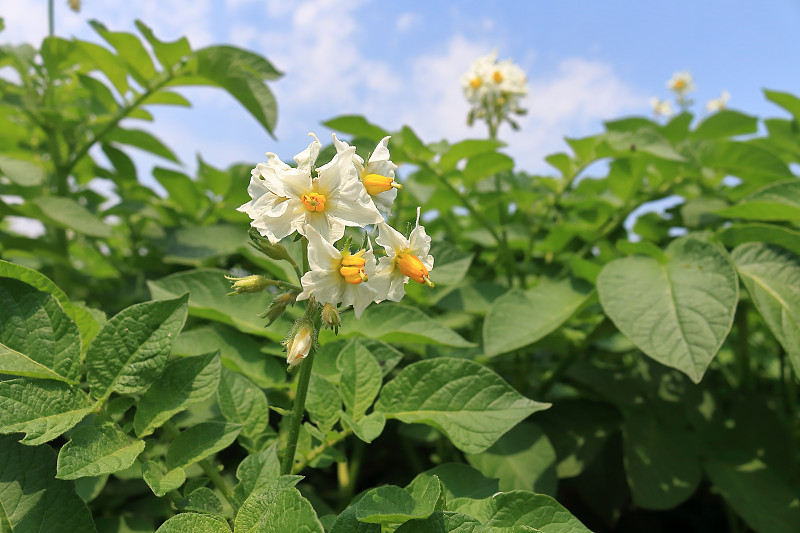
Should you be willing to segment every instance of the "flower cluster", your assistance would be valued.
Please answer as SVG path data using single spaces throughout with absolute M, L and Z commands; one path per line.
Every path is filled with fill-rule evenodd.
M 674 74 L 671 79 L 667 81 L 666 86 L 669 90 L 673 92 L 675 97 L 675 102 L 681 111 L 688 111 L 690 106 L 695 102 L 687 96 L 696 90 L 695 84 L 692 74 L 688 71 L 682 71 Z M 668 100 L 664 100 L 654 97 L 649 100 L 654 115 L 668 117 L 672 116 L 675 112 L 672 103 Z M 707 112 L 717 112 L 727 108 L 727 103 L 730 98 L 730 93 L 727 91 L 723 91 L 720 97 L 712 100 L 708 101 L 705 107 Z
M 497 127 L 501 121 L 506 120 L 516 129 L 516 125 L 509 115 L 513 113 L 522 115 L 526 112 L 520 105 L 520 100 L 528 94 L 527 79 L 521 68 L 510 59 L 498 61 L 496 51 L 494 53 L 478 58 L 460 79 L 464 95 L 472 107 L 467 121 L 471 125 L 475 118 L 484 119 L 492 127 Z
M 248 190 L 251 200 L 238 208 L 250 216 L 252 226 L 273 245 L 296 232 L 307 240 L 307 256 L 309 268 L 300 279 L 302 290 L 295 298 L 299 301 L 311 299 L 322 307 L 322 322 L 333 328 L 339 328 L 338 308 L 353 307 L 357 319 L 368 305 L 386 300 L 400 301 L 405 293 L 404 285 L 410 280 L 433 286 L 429 276 L 434 264 L 430 249 L 431 239 L 419 223 L 420 211 L 418 207 L 416 225 L 407 238 L 384 221 L 383 214 L 388 214 L 401 185 L 395 181 L 396 166 L 390 159 L 387 136 L 380 142 L 366 161 L 355 153 L 355 148 L 333 136 L 336 153 L 329 162 L 319 167 L 314 166 L 322 146 L 316 136 L 310 134 L 314 139 L 306 150 L 295 156 L 296 167 L 289 166 L 272 153 L 267 153 L 267 162 L 258 164 L 252 171 Z M 288 347 L 290 367 L 301 361 L 314 335 L 303 335 L 301 339 L 296 338 L 300 331 L 307 331 L 308 318 L 303 318 L 306 330 L 295 326 Z M 351 250 L 352 235 L 343 239 L 347 226 L 362 229 L 364 243 L 356 250 Z M 376 243 L 383 248 L 380 259 L 376 260 L 369 229 L 377 232 Z M 239 286 L 233 286 L 236 292 L 248 292 L 248 279 L 235 279 Z

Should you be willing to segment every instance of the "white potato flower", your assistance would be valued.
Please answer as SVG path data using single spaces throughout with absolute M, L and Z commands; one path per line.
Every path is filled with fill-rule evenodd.
M 389 136 L 382 139 L 371 154 L 365 166 L 363 158 L 353 152 L 352 161 L 363 186 L 372 199 L 377 209 L 382 212 L 388 214 L 399 190 L 403 186 L 394 180 L 397 167 L 390 159 L 388 147 Z M 332 138 L 338 154 L 344 153 L 351 147 L 348 143 L 341 141 L 333 133 Z
M 673 91 L 680 96 L 684 95 L 695 90 L 694 79 L 689 71 L 683 71 L 674 74 L 672 78 L 667 83 L 667 88 Z
M 433 287 L 429 274 L 433 267 L 434 259 L 430 252 L 431 238 L 426 233 L 424 227 L 419 224 L 420 207 L 417 211 L 416 225 L 407 239 L 399 232 L 384 222 L 378 224 L 379 234 L 376 242 L 384 248 L 386 256 L 380 258 L 374 282 L 378 294 L 375 302 L 387 299 L 393 301 L 400 301 L 405 293 L 404 286 L 410 279 Z
M 723 110 L 727 108 L 727 103 L 730 99 L 731 95 L 728 91 L 722 91 L 720 98 L 713 99 L 707 102 L 706 106 L 706 110 L 710 112 L 717 112 Z
M 473 62 L 468 71 L 461 76 L 460 80 L 465 96 L 470 103 L 474 105 L 480 105 L 487 96 L 491 95 L 496 87 L 492 84 L 488 83 L 491 77 L 496 61 L 497 52 L 480 57 Z
M 292 168 L 284 163 L 274 154 L 268 154 L 268 163 L 260 163 L 251 173 L 251 181 L 248 191 L 253 200 L 237 208 L 252 218 L 251 226 L 274 244 L 295 231 L 307 236 L 309 226 L 313 228 L 327 240 L 334 242 L 343 236 L 345 226 L 363 227 L 381 221 L 382 217 L 359 181 L 355 168 L 351 162 L 356 149 L 352 147 L 341 153 L 337 153 L 329 163 L 316 169 L 317 178 L 312 176 L 313 165 L 321 147 L 319 140 L 312 134 L 314 140 L 307 149 L 296 156 L 297 168 Z
M 497 61 L 497 51 L 490 54 L 476 59 L 464 75 L 460 79 L 465 96 L 470 103 L 476 106 L 484 104 L 486 99 L 491 99 L 493 103 L 501 107 L 509 107 L 515 110 L 519 108 L 519 100 L 528 94 L 527 79 L 523 70 L 510 59 Z
M 297 297 L 298 302 L 313 296 L 318 303 L 336 306 L 339 302 L 345 306 L 353 306 L 356 318 L 360 318 L 364 310 L 376 297 L 376 289 L 367 281 L 374 277 L 376 268 L 374 255 L 371 246 L 367 249 L 352 253 L 348 250 L 341 251 L 336 248 L 321 235 L 314 227 L 310 226 L 307 230 L 309 271 L 305 273 L 301 279 L 303 290 Z
M 668 117 L 674 114 L 674 110 L 670 101 L 662 100 L 656 97 L 650 98 L 650 104 L 653 110 L 654 115 L 659 116 L 663 116 Z

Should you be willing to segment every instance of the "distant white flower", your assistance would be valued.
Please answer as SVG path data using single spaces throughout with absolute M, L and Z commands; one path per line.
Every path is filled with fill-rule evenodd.
M 460 81 L 466 98 L 474 106 L 485 105 L 489 99 L 491 104 L 501 107 L 507 107 L 513 110 L 519 109 L 519 99 L 528 94 L 527 79 L 523 70 L 510 59 L 497 62 L 497 51 L 490 54 L 476 59 L 465 74 L 461 76 Z
M 358 155 L 353 153 L 352 162 L 365 189 L 372 199 L 378 210 L 388 214 L 397 195 L 397 190 L 403 187 L 394 180 L 397 167 L 391 160 L 388 148 L 389 135 L 380 141 L 370 156 L 365 167 L 364 160 Z M 352 147 L 345 142 L 338 140 L 333 133 L 333 141 L 338 154 L 343 153 Z
M 675 92 L 677 95 L 682 96 L 695 90 L 695 87 L 692 75 L 689 71 L 682 71 L 674 74 L 672 78 L 667 83 L 667 88 Z
M 378 224 L 379 234 L 376 242 L 383 247 L 386 255 L 379 260 L 377 272 L 374 278 L 374 284 L 378 293 L 376 301 L 387 299 L 393 301 L 400 301 L 405 293 L 404 285 L 411 279 L 419 283 L 424 283 L 433 287 L 429 274 L 433 267 L 434 259 L 430 252 L 431 238 L 426 233 L 424 227 L 419 224 L 420 210 L 418 207 L 416 225 L 407 239 L 399 232 L 384 222 Z
M 335 156 L 329 163 L 317 169 L 317 177 L 312 177 L 312 168 L 321 147 L 319 140 L 312 134 L 314 140 L 307 149 L 296 156 L 297 168 L 292 168 L 284 163 L 274 154 L 268 154 L 268 163 L 260 163 L 251 173 L 251 181 L 248 190 L 252 200 L 237 209 L 253 218 L 251 225 L 274 244 L 295 231 L 307 236 L 309 226 L 313 227 L 324 239 L 334 242 L 343 236 L 345 225 L 362 227 L 382 221 L 382 217 L 359 181 L 355 168 L 351 163 L 356 148 L 351 147 Z
M 308 242 L 308 258 L 310 270 L 304 274 L 301 280 L 303 291 L 297 297 L 298 302 L 313 296 L 318 303 L 335 305 L 341 303 L 345 306 L 353 306 L 356 318 L 360 317 L 365 308 L 375 299 L 376 289 L 366 282 L 375 276 L 375 261 L 372 249 L 361 250 L 353 254 L 348 250 L 340 251 L 325 239 L 314 227 L 310 226 L 307 234 Z
M 461 76 L 460 80 L 465 96 L 470 103 L 474 105 L 480 105 L 483 101 L 485 97 L 493 93 L 493 89 L 497 86 L 489 83 L 496 61 L 497 52 L 479 58 L 474 61 L 467 72 Z
M 727 108 L 727 103 L 730 99 L 731 95 L 728 91 L 723 91 L 719 98 L 708 101 L 706 105 L 706 110 L 710 112 L 717 112 L 723 110 Z
M 287 362 L 290 368 L 294 367 L 307 357 L 310 352 L 313 342 L 313 330 L 311 326 L 307 324 L 302 324 L 294 333 L 291 338 L 286 342 L 287 350 Z
M 656 97 L 650 98 L 650 104 L 653 110 L 654 115 L 659 116 L 663 116 L 668 117 L 674 114 L 674 111 L 672 105 L 669 101 L 660 99 Z

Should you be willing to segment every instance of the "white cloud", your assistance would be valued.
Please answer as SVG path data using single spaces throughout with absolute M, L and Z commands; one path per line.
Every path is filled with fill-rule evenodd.
M 420 18 L 418 14 L 410 12 L 406 12 L 401 14 L 397 19 L 395 23 L 395 27 L 398 32 L 405 32 L 409 30 L 417 24 Z

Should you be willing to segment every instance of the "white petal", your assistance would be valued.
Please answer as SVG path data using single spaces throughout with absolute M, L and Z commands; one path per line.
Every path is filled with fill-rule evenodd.
M 369 164 L 377 161 L 386 161 L 390 159 L 390 154 L 387 146 L 390 136 L 386 136 L 380 141 L 375 150 L 370 157 Z
M 313 295 L 317 302 L 324 304 L 329 303 L 335 305 L 341 302 L 342 296 L 346 283 L 338 272 L 334 273 L 322 270 L 311 270 L 305 273 L 301 279 L 301 283 L 304 289 L 302 293 L 298 295 L 297 300 L 303 300 L 308 298 Z
M 307 149 L 295 156 L 294 159 L 297 164 L 298 170 L 310 171 L 311 166 L 314 164 L 322 147 L 321 143 L 313 132 L 308 134 L 315 139 L 310 144 Z
M 397 197 L 398 191 L 396 188 L 391 188 L 390 190 L 380 193 L 371 197 L 376 207 L 380 212 L 388 214 L 390 211 L 394 201 Z
M 338 272 L 341 262 L 341 252 L 337 249 L 320 234 L 312 225 L 306 227 L 308 242 L 308 258 L 310 269 L 315 270 L 333 272 L 340 276 Z
M 400 233 L 386 223 L 382 221 L 377 226 L 379 230 L 379 235 L 376 239 L 377 244 L 383 247 L 389 259 L 394 260 L 397 254 L 401 253 L 410 247 L 408 240 Z
M 351 162 L 355 153 L 355 147 L 350 146 L 343 151 L 336 154 L 330 162 L 323 166 L 318 168 L 318 177 L 316 181 L 316 186 L 318 191 L 329 199 L 342 185 L 343 181 L 350 179 L 357 179 L 356 169 Z
M 251 224 L 254 228 L 258 229 L 260 233 L 274 243 L 293 233 L 297 228 L 298 225 L 302 225 L 304 214 L 307 211 L 301 202 L 296 199 L 291 199 L 282 203 L 286 205 L 283 213 L 279 216 L 272 216 L 265 214 L 254 220 Z
M 428 255 L 430 250 L 431 237 L 426 234 L 424 226 L 419 225 L 420 209 L 418 206 L 416 225 L 409 237 L 409 245 L 411 252 L 420 257 Z
M 362 283 L 355 285 L 348 284 L 343 299 L 343 305 L 352 305 L 353 307 L 356 319 L 359 319 L 365 309 L 375 298 L 377 293 L 375 289 L 366 283 Z
M 265 165 L 271 168 L 278 170 L 287 170 L 292 167 L 282 161 L 276 154 L 271 152 L 266 153 L 268 159 Z
M 312 179 L 309 172 L 298 169 L 293 169 L 281 173 L 280 182 L 282 193 L 273 189 L 276 194 L 291 197 L 299 198 L 303 195 L 313 191 Z

